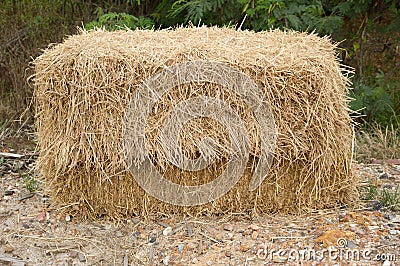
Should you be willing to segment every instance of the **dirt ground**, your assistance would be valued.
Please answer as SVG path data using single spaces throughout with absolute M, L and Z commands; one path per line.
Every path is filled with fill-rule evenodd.
M 384 205 L 392 199 L 364 201 L 360 209 L 347 209 L 327 210 L 299 216 L 276 215 L 270 216 L 249 217 L 242 215 L 232 215 L 214 218 L 204 217 L 190 217 L 183 219 L 171 217 L 151 217 L 146 220 L 132 217 L 117 224 L 106 221 L 92 221 L 80 222 L 74 216 L 62 215 L 52 207 L 51 202 L 40 191 L 41 182 L 30 180 L 37 155 L 34 150 L 35 145 L 33 141 L 19 138 L 2 138 L 0 142 L 0 152 L 23 154 L 22 158 L 0 157 L 0 265 L 253 265 L 400 265 L 400 211 Z M 400 183 L 400 167 L 396 160 L 389 163 L 373 164 L 353 164 L 354 170 L 362 177 L 364 194 L 373 196 L 383 190 L 395 193 Z M 31 194 L 26 188 L 35 188 L 36 183 L 40 188 Z

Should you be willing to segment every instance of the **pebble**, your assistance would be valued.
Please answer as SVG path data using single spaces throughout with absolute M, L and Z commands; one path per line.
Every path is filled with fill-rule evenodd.
M 253 231 L 252 235 L 251 233 L 251 238 L 254 239 L 256 239 L 258 237 L 259 233 L 257 231 Z
M 4 248 L 4 252 L 7 253 L 12 253 L 14 250 L 15 249 L 11 246 L 7 246 Z
M 82 253 L 78 253 L 78 258 L 80 262 L 86 262 L 86 258 L 85 257 Z
M 255 224 L 252 224 L 248 227 L 251 229 L 255 231 L 259 230 L 261 228 L 259 226 Z
M 65 221 L 68 222 L 70 222 L 71 218 L 71 216 L 70 215 L 66 215 L 65 217 Z
M 383 266 L 390 266 L 391 264 L 391 262 L 389 261 L 384 261 L 382 265 Z
M 14 194 L 15 192 L 15 190 L 6 190 L 4 194 L 6 196 L 10 196 Z
M 240 247 L 240 250 L 243 252 L 245 252 L 249 250 L 250 248 L 250 246 L 246 244 L 242 244 Z
M 170 255 L 167 255 L 167 256 L 163 258 L 163 264 L 165 265 L 169 265 Z
M 184 244 L 178 244 L 178 251 L 181 252 L 182 252 L 184 248 Z
M 233 229 L 233 225 L 231 224 L 224 224 L 223 229 L 227 231 L 232 231 Z
M 391 230 L 388 232 L 392 235 L 396 235 L 398 233 L 397 230 Z
M 172 227 L 169 226 L 167 227 L 163 230 L 163 234 L 164 236 L 168 236 L 172 234 Z
M 193 258 L 192 261 L 193 264 L 197 264 L 199 262 L 197 258 Z
M 400 215 L 397 215 L 393 217 L 390 221 L 393 223 L 400 223 Z
M 379 178 L 380 179 L 388 179 L 389 177 L 388 173 L 384 173 L 380 175 Z
M 380 226 L 368 226 L 368 229 L 371 230 L 376 230 L 380 228 Z
M 187 244 L 187 248 L 188 250 L 192 250 L 196 248 L 197 247 L 197 243 L 193 242 L 191 242 Z
M 231 257 L 232 256 L 232 252 L 230 251 L 226 251 L 225 254 L 226 257 Z
M 78 252 L 74 250 L 73 250 L 69 252 L 69 256 L 72 258 L 77 258 L 78 256 Z

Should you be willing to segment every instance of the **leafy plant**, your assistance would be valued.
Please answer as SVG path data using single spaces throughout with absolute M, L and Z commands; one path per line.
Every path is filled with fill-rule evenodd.
M 96 28 L 101 28 L 103 27 L 108 30 L 111 31 L 128 28 L 134 30 L 138 28 L 141 29 L 151 29 L 154 25 L 154 21 L 150 18 L 141 16 L 137 17 L 124 13 L 108 13 L 100 16 L 97 21 L 93 21 L 87 24 L 86 24 L 85 28 L 88 30 Z
M 25 188 L 31 193 L 37 190 L 38 189 L 38 185 L 33 175 L 30 175 L 28 174 L 23 176 L 23 180 L 25 184 Z
M 257 31 L 264 30 L 268 30 L 272 28 L 280 28 L 293 29 L 301 31 L 315 31 L 321 35 L 330 34 L 340 29 L 343 23 L 343 18 L 335 13 L 328 7 L 324 7 L 325 1 L 313 0 L 292 0 L 288 1 L 276 0 L 259 0 L 255 1 L 249 0 L 241 0 L 241 2 L 244 6 L 243 11 L 249 18 L 246 23 L 246 26 Z
M 354 100 L 350 102 L 350 108 L 355 111 L 358 111 L 362 115 L 362 119 L 369 123 L 376 122 L 384 126 L 393 124 L 398 126 L 397 114 L 400 110 L 400 102 L 398 100 L 400 96 L 395 94 L 396 89 L 391 86 L 396 86 L 396 84 L 391 84 L 386 82 L 384 73 L 380 70 L 375 76 L 373 83 L 369 85 L 362 83 L 356 84 L 355 88 L 351 91 L 350 96 Z
M 400 210 L 400 195 L 399 186 L 398 184 L 394 192 L 390 192 L 388 189 L 384 188 L 384 189 L 380 191 L 377 186 L 370 181 L 369 181 L 367 186 L 361 187 L 360 190 L 361 194 L 362 192 L 362 197 L 360 197 L 364 200 L 371 201 L 379 201 L 380 205 L 395 211 Z
M 383 206 L 387 207 L 394 211 L 400 210 L 400 195 L 399 186 L 398 184 L 394 192 L 390 192 L 388 189 L 384 188 L 380 196 L 380 202 L 381 202 Z
M 365 200 L 373 200 L 377 198 L 378 194 L 378 190 L 377 186 L 370 181 L 368 182 L 368 186 L 362 187 L 360 189 L 361 193 L 362 191 L 363 193 L 362 199 Z

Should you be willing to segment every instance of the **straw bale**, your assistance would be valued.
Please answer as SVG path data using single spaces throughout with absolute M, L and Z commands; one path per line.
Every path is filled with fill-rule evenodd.
M 347 105 L 348 70 L 338 63 L 335 51 L 336 46 L 329 39 L 306 33 L 275 31 L 257 33 L 226 28 L 201 28 L 181 28 L 155 31 L 145 30 L 108 32 L 101 30 L 85 32 L 67 38 L 64 42 L 50 47 L 34 60 L 35 76 L 36 123 L 40 142 L 39 168 L 53 203 L 56 207 L 82 217 L 99 217 L 118 218 L 130 215 L 171 214 L 203 214 L 279 212 L 294 213 L 334 207 L 355 202 L 357 198 L 356 181 L 350 167 L 352 152 L 352 127 Z M 156 103 L 148 117 L 146 131 L 146 147 L 157 169 L 169 180 L 183 185 L 196 185 L 209 182 L 224 171 L 232 149 L 228 133 L 218 121 L 205 117 L 192 120 L 184 126 L 180 134 L 179 143 L 184 154 L 193 159 L 200 155 L 196 144 L 205 136 L 213 138 L 216 148 L 216 159 L 205 169 L 198 171 L 184 171 L 168 162 L 162 144 L 160 131 L 167 116 L 182 101 L 199 95 L 221 99 L 237 113 L 247 129 L 250 143 L 250 158 L 244 174 L 233 189 L 221 198 L 203 205 L 191 207 L 177 206 L 163 202 L 146 193 L 137 183 L 128 170 L 122 144 L 124 116 L 135 92 L 142 82 L 166 67 L 193 60 L 205 60 L 224 63 L 245 73 L 257 84 L 273 114 L 278 134 L 273 163 L 266 178 L 256 190 L 249 192 L 249 181 L 260 155 L 260 128 L 254 114 L 239 95 L 223 86 L 205 82 L 194 82 L 178 86 Z

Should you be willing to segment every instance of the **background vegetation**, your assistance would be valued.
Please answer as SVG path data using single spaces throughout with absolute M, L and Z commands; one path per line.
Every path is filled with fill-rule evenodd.
M 30 104 L 32 92 L 32 88 L 27 80 L 32 71 L 29 67 L 30 60 L 41 53 L 49 44 L 62 41 L 64 36 L 75 33 L 78 26 L 84 26 L 88 29 L 103 26 L 112 31 L 120 27 L 137 28 L 163 28 L 189 24 L 200 25 L 229 25 L 238 28 L 259 31 L 275 28 L 314 32 L 320 35 L 330 35 L 334 41 L 340 42 L 340 56 L 344 64 L 352 66 L 356 72 L 352 79 L 354 88 L 349 96 L 355 99 L 349 104 L 353 110 L 357 110 L 362 116 L 357 118 L 364 130 L 370 125 L 381 127 L 393 126 L 396 132 L 399 126 L 400 117 L 400 3 L 396 0 L 352 0 L 348 1 L 338 0 L 291 0 L 287 1 L 277 0 L 172 0 L 93 0 L 89 1 L 71 0 L 0 0 L 0 27 L 2 31 L 0 38 L 0 126 L 7 120 L 17 119 Z

